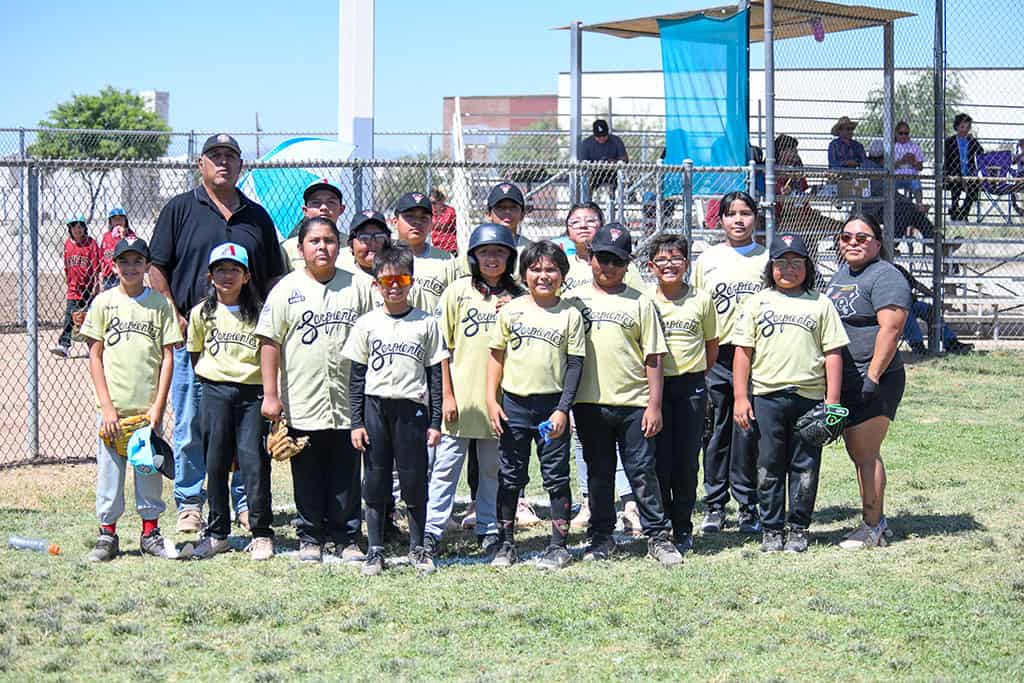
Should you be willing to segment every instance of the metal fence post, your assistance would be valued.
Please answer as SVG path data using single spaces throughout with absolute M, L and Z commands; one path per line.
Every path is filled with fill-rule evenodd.
M 682 188 L 683 200 L 683 234 L 688 244 L 692 242 L 693 214 L 693 161 L 690 159 L 684 159 L 683 163 L 684 167 Z
M 39 430 L 38 317 L 38 245 L 39 223 L 39 186 L 38 167 L 30 164 L 28 172 L 29 254 L 26 312 L 27 334 L 26 368 L 27 392 L 27 435 L 26 446 L 29 458 L 36 458 L 39 454 Z
M 428 134 L 427 138 L 428 142 L 427 155 L 426 184 L 425 191 L 429 194 L 433 187 L 433 175 L 432 152 L 432 134 Z
M 19 215 L 18 226 L 18 316 L 17 321 L 19 325 L 25 324 L 25 305 L 24 298 L 25 294 L 24 271 L 24 237 L 26 168 L 19 168 L 19 206 L 18 211 Z M 25 160 L 26 156 L 25 135 L 25 128 L 19 128 L 19 159 Z
M 363 207 L 363 169 L 360 164 L 356 164 L 352 169 L 353 187 L 353 194 L 355 209 L 356 212 L 362 211 Z
M 933 85 L 934 101 L 934 147 L 935 217 L 933 237 L 932 278 L 932 319 L 928 336 L 928 348 L 930 353 L 939 354 L 944 314 L 943 308 L 944 266 L 943 240 L 944 236 L 943 188 L 942 181 L 944 170 L 945 90 L 945 30 L 944 26 L 945 4 L 944 0 L 935 0 Z
M 663 173 L 659 162 L 659 167 L 656 171 L 655 177 L 656 181 L 656 188 L 655 195 L 656 199 L 655 212 L 655 221 L 654 234 L 659 234 L 663 231 L 664 221 L 664 203 L 663 196 L 664 192 L 663 177 Z
M 616 191 L 614 199 L 615 213 L 615 221 L 624 222 L 625 184 L 625 171 L 623 167 L 623 162 L 618 161 L 616 171 Z

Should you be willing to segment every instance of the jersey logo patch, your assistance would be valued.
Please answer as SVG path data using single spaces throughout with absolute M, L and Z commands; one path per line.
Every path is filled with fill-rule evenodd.
M 298 288 L 292 290 L 292 292 L 288 299 L 288 304 L 293 304 L 306 301 L 306 300 Z
M 830 285 L 827 294 L 828 298 L 832 301 L 841 317 L 848 317 L 856 313 L 854 303 L 859 297 L 859 286 L 855 284 Z

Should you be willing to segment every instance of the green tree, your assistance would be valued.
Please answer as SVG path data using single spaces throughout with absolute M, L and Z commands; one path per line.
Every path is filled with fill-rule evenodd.
M 933 79 L 931 71 L 925 71 L 908 82 L 898 83 L 894 90 L 894 124 L 902 120 L 909 124 L 912 136 L 928 150 L 931 146 L 928 142 L 933 138 L 935 104 Z M 857 131 L 858 138 L 880 137 L 883 131 L 884 97 L 883 89 L 879 88 L 869 92 L 864 116 L 860 122 Z M 945 119 L 947 129 L 951 129 L 953 120 L 965 98 L 965 92 L 962 77 L 956 72 L 948 71 L 946 78 L 945 101 Z
M 153 160 L 165 154 L 170 142 L 170 136 L 134 133 L 101 133 L 96 130 L 125 131 L 169 131 L 167 124 L 156 114 L 145 109 L 143 99 L 129 90 L 122 91 L 108 85 L 96 95 L 74 95 L 71 100 L 57 105 L 39 125 L 44 128 L 57 129 L 40 131 L 35 143 L 28 147 L 29 156 L 41 159 Z M 92 220 L 97 200 L 109 171 L 105 169 L 78 169 L 74 172 L 83 178 L 89 189 L 90 201 L 88 220 Z M 93 132 L 82 132 L 86 128 Z

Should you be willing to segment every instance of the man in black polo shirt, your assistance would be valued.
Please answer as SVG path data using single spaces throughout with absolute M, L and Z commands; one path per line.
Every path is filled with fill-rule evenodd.
M 159 215 L 150 245 L 153 266 L 150 275 L 152 287 L 170 299 L 176 308 L 179 326 L 185 336 L 189 311 L 207 295 L 209 254 L 215 246 L 230 241 L 245 247 L 249 255 L 252 281 L 262 299 L 284 271 L 277 231 L 269 215 L 261 206 L 243 195 L 236 187 L 242 164 L 240 148 L 236 140 L 228 134 L 217 134 L 205 140 L 198 163 L 202 179 L 201 186 L 170 199 Z M 205 498 L 204 484 L 206 469 L 198 418 L 199 388 L 185 345 L 174 350 L 174 368 L 171 387 L 171 400 L 175 421 L 173 432 L 175 467 L 174 499 L 178 510 L 177 532 L 199 531 L 203 525 L 202 508 Z M 245 523 L 247 506 L 240 479 L 236 478 L 232 490 L 238 516 Z
M 616 162 L 620 161 L 628 163 L 628 153 L 622 140 L 618 135 L 610 134 L 608 122 L 602 119 L 596 119 L 593 125 L 593 135 L 583 140 L 580 146 L 579 157 L 580 161 L 609 162 Z M 602 185 L 615 185 L 617 176 L 613 169 L 591 170 L 589 189 L 591 200 L 595 191 Z

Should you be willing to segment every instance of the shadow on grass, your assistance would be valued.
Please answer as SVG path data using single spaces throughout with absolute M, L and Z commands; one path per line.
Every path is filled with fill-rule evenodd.
M 951 514 L 927 514 L 906 513 L 887 517 L 888 526 L 893 533 L 892 541 L 897 541 L 931 536 L 954 535 L 987 530 L 987 527 L 976 520 L 973 515 L 963 513 Z M 841 529 L 830 532 L 819 532 L 814 535 L 823 542 L 837 544 L 844 539 L 850 529 Z M 817 512 L 815 517 L 818 522 Z

